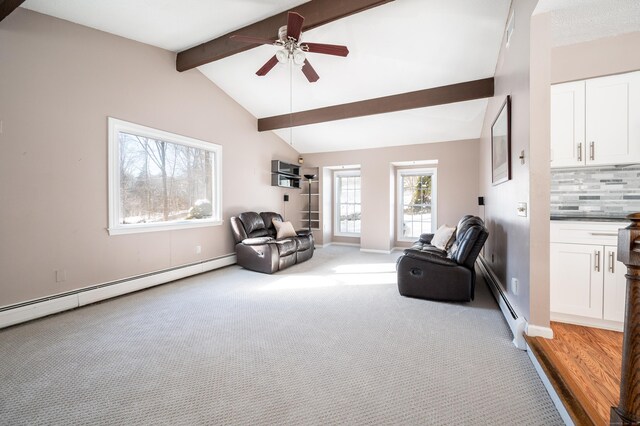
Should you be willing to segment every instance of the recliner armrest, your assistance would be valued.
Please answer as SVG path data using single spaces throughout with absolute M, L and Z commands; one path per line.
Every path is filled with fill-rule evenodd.
M 262 237 L 258 238 L 246 239 L 236 245 L 236 258 L 237 264 L 251 270 L 270 274 L 279 270 L 279 255 L 278 246 L 274 240 L 270 238 Z M 245 244 L 248 239 L 252 244 Z M 258 240 L 264 241 L 260 244 Z
M 265 244 L 270 242 L 274 242 L 273 238 L 269 237 L 258 237 L 254 238 L 248 238 L 244 239 L 241 243 L 244 245 L 248 245 L 248 246 Z
M 444 266 L 453 266 L 451 267 L 460 266 L 456 262 L 449 258 L 440 256 L 418 251 L 409 251 L 405 251 L 405 256 L 430 263 L 436 264 Z
M 301 230 L 297 230 L 296 232 L 298 236 L 305 236 L 312 235 L 312 231 L 311 231 L 307 229 L 303 229 Z

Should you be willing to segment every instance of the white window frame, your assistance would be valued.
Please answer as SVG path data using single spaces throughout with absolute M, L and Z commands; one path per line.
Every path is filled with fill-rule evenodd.
M 222 146 L 208 142 L 148 127 L 109 117 L 108 122 L 108 156 L 109 216 L 108 231 L 110 235 L 126 234 L 218 226 L 222 224 Z M 212 204 L 214 216 L 206 219 L 176 221 L 155 223 L 133 224 L 121 224 L 119 219 L 123 216 L 121 211 L 120 170 L 120 144 L 119 136 L 120 132 L 141 136 L 176 144 L 184 145 L 213 152 L 214 160 L 212 166 L 213 195 Z
M 334 217 L 334 229 L 333 236 L 357 237 L 361 236 L 361 232 L 341 232 L 340 227 L 339 190 L 338 180 L 342 177 L 356 176 L 360 177 L 360 192 L 362 196 L 362 181 L 360 169 L 352 170 L 338 171 L 334 172 L 334 209 L 333 213 Z M 362 201 L 360 195 L 360 205 L 362 210 Z M 362 219 L 361 221 L 361 227 L 362 225 Z
M 404 237 L 402 228 L 404 215 L 403 206 L 403 177 L 407 176 L 432 175 L 432 190 L 431 233 L 434 233 L 437 228 L 437 207 L 438 203 L 437 198 L 437 168 L 411 168 L 407 169 L 397 169 L 396 182 L 396 192 L 397 216 L 396 223 L 397 241 L 415 241 L 418 237 Z

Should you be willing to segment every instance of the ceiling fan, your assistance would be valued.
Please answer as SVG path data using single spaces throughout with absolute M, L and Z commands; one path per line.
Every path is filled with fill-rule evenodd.
M 332 55 L 346 57 L 349 52 L 347 46 L 305 42 L 300 42 L 304 17 L 295 12 L 288 12 L 288 18 L 287 25 L 279 28 L 278 35 L 278 39 L 274 41 L 269 39 L 239 35 L 231 35 L 230 39 L 241 42 L 255 44 L 270 44 L 282 48 L 255 73 L 259 76 L 265 76 L 278 62 L 285 63 L 292 61 L 297 65 L 302 65 L 302 71 L 309 82 L 316 82 L 319 78 L 319 76 L 306 58 L 305 52 Z

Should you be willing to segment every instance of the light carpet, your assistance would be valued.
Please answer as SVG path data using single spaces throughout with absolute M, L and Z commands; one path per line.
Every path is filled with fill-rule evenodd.
M 232 266 L 0 331 L 0 425 L 51 424 L 157 425 L 206 424 L 296 425 L 300 424 L 559 425 L 563 423 L 526 353 L 513 347 L 510 332 L 483 281 L 478 282 L 474 303 L 452 304 L 405 298 L 397 292 L 394 255 L 363 253 L 352 247 L 333 246 L 319 249 L 311 260 L 270 276 Z

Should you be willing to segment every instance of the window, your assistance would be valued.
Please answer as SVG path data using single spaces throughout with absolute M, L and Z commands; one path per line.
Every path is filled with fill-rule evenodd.
M 358 236 L 361 231 L 361 180 L 359 171 L 350 171 L 346 172 L 335 172 L 335 210 L 334 215 L 335 221 L 334 230 L 334 234 L 338 236 Z
M 115 119 L 109 117 L 109 234 L 120 234 L 217 225 L 221 224 L 221 146 Z
M 436 226 L 436 169 L 401 169 L 397 171 L 398 193 L 398 240 L 408 240 L 413 241 L 423 233 L 435 232 Z

